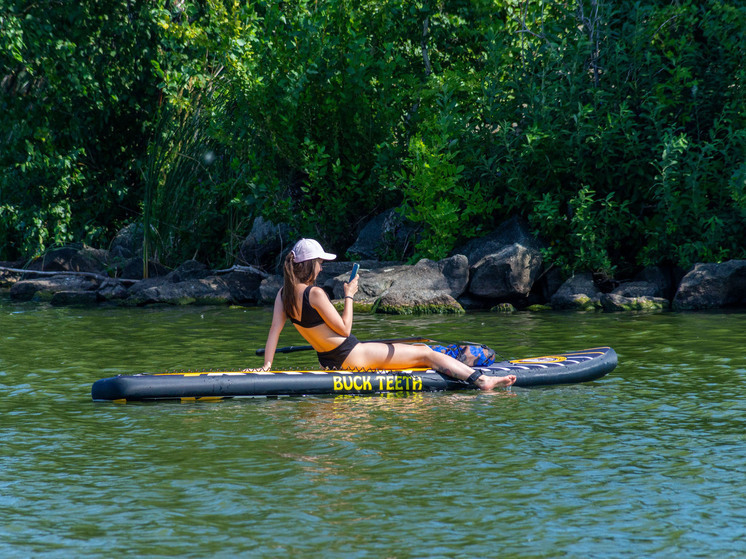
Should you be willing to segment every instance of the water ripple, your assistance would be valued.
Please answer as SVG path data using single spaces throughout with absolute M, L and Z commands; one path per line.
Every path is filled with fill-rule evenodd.
M 746 359 L 741 352 L 746 315 L 725 313 L 611 315 L 558 313 L 415 318 L 363 316 L 355 319 L 362 338 L 421 335 L 439 339 L 481 339 L 511 358 L 607 344 L 617 348 L 621 366 L 605 379 L 584 385 L 478 393 L 421 394 L 402 397 L 330 397 L 239 400 L 216 403 L 118 405 L 90 402 L 90 385 L 95 379 L 120 373 L 179 368 L 231 367 L 254 363 L 253 349 L 263 345 L 270 316 L 264 309 L 113 309 L 74 310 L 0 303 L 0 516 L 0 556 L 108 556 L 117 554 L 205 556 L 444 557 L 588 557 L 741 556 L 745 528 L 746 419 Z M 285 364 L 301 366 L 313 360 L 312 354 L 283 357 Z M 300 341 L 287 331 L 287 344 Z

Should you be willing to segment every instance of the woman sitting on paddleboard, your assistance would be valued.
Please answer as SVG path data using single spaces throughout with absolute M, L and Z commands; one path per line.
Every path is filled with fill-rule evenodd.
M 284 286 L 279 292 L 274 303 L 273 318 L 265 348 L 265 359 L 264 370 L 270 370 L 281 332 L 288 317 L 300 333 L 317 352 L 320 364 L 329 369 L 348 370 L 383 369 L 400 370 L 419 367 L 431 368 L 455 378 L 475 384 L 479 389 L 488 390 L 512 385 L 517 378 L 513 375 L 498 377 L 484 374 L 445 354 L 434 351 L 425 345 L 412 345 L 395 343 L 361 342 L 351 333 L 353 318 L 353 298 L 358 289 L 358 277 L 344 284 L 344 309 L 341 315 L 337 311 L 322 288 L 313 285 L 322 268 L 322 261 L 335 259 L 336 255 L 325 252 L 317 241 L 310 239 L 300 239 L 284 261 Z

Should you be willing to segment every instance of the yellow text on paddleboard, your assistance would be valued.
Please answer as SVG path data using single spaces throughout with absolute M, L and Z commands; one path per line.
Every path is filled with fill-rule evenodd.
M 361 375 L 345 375 L 335 377 L 333 383 L 333 390 L 336 392 L 349 392 L 353 390 L 363 392 L 372 392 L 374 384 L 377 391 L 422 391 L 422 381 L 421 377 L 392 375 L 383 376 Z

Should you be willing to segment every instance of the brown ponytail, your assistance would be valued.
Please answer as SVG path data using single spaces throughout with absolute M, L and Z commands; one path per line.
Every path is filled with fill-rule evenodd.
M 300 283 L 309 283 L 313 279 L 315 260 L 310 260 L 299 263 L 295 263 L 294 254 L 291 250 L 286 257 L 283 265 L 284 273 L 284 284 L 282 294 L 283 307 L 287 316 L 295 316 L 296 312 L 300 305 L 296 305 L 295 287 Z

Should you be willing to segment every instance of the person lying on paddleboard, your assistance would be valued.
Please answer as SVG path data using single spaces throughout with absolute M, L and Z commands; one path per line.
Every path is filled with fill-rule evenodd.
M 398 370 L 421 367 L 431 368 L 455 378 L 472 383 L 482 390 L 511 386 L 517 378 L 513 375 L 499 377 L 485 375 L 448 355 L 434 351 L 425 345 L 411 345 L 399 343 L 361 342 L 351 333 L 353 318 L 353 299 L 358 290 L 358 276 L 344 284 L 344 310 L 340 316 L 323 289 L 314 285 L 324 260 L 334 260 L 336 255 L 325 252 L 319 243 L 312 239 L 300 239 L 284 261 L 284 287 L 279 291 L 274 304 L 273 317 L 265 348 L 265 362 L 263 370 L 270 370 L 281 332 L 288 317 L 303 337 L 317 352 L 320 364 L 327 369 L 346 370 L 387 369 Z

